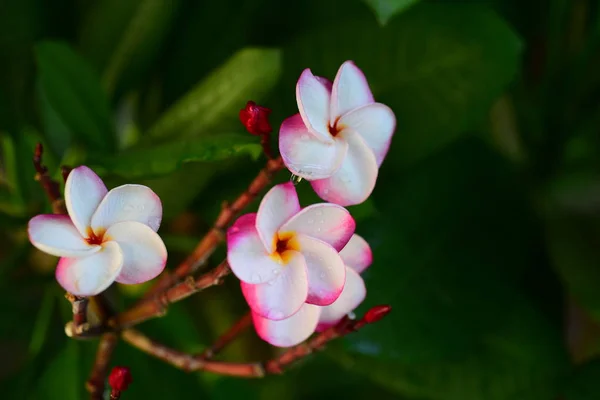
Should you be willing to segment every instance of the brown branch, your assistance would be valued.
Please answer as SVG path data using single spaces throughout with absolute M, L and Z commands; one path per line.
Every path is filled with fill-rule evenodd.
M 72 306 L 73 320 L 73 329 L 76 330 L 82 325 L 87 323 L 87 314 L 88 298 L 76 296 L 70 293 L 66 293 L 65 296 Z
M 191 276 L 182 282 L 176 285 L 154 297 L 145 299 L 140 302 L 131 308 L 119 314 L 110 320 L 108 325 L 116 329 L 124 329 L 133 326 L 151 318 L 165 315 L 170 304 L 179 301 L 205 289 L 222 283 L 224 277 L 231 273 L 227 260 L 223 260 L 217 267 L 195 279 Z
M 149 289 L 143 298 L 148 298 L 168 288 L 191 274 L 209 258 L 225 235 L 225 230 L 239 214 L 242 210 L 250 204 L 258 194 L 260 194 L 271 181 L 273 176 L 284 167 L 283 160 L 279 156 L 278 158 L 269 160 L 266 165 L 259 173 L 249 186 L 233 203 L 224 205 L 213 227 L 204 237 L 189 256 L 170 274 L 164 273 L 154 286 Z
M 229 344 L 233 341 L 244 331 L 252 325 L 252 319 L 250 311 L 239 320 L 227 331 L 223 335 L 219 337 L 213 345 L 204 350 L 200 356 L 203 359 L 207 360 L 213 358 Z
M 66 214 L 64 202 L 61 198 L 59 184 L 49 176 L 47 167 L 42 162 L 44 148 L 41 143 L 37 143 L 34 151 L 33 164 L 36 171 L 35 180 L 39 182 L 47 197 L 52 207 L 54 214 Z
M 118 337 L 116 333 L 109 332 L 101 336 L 98 347 L 94 364 L 89 378 L 86 383 L 86 388 L 89 393 L 92 400 L 102 400 L 105 386 L 105 380 L 109 370 L 110 362 L 118 341 Z
M 334 326 L 318 334 L 306 342 L 291 348 L 278 357 L 263 363 L 236 363 L 207 360 L 201 355 L 188 354 L 165 346 L 147 337 L 138 331 L 131 329 L 122 332 L 123 340 L 152 356 L 187 372 L 196 371 L 206 371 L 218 374 L 232 376 L 248 378 L 261 378 L 268 374 L 280 374 L 286 368 L 295 362 L 315 352 L 323 349 L 328 342 L 337 338 L 358 330 L 367 324 L 376 322 L 389 313 L 391 309 L 389 306 L 377 306 L 368 311 L 360 320 L 351 320 L 346 317 Z

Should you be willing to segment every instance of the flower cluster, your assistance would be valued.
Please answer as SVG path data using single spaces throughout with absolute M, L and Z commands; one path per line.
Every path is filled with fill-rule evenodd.
M 313 75 L 307 68 L 300 77 L 296 90 L 299 113 L 286 119 L 281 125 L 279 140 L 281 159 L 292 173 L 309 181 L 318 195 L 327 202 L 301 208 L 293 183 L 276 185 L 264 196 L 257 212 L 241 216 L 227 231 L 227 260 L 232 272 L 241 280 L 241 290 L 251 309 L 253 322 L 259 336 L 275 346 L 286 347 L 300 343 L 313 333 L 334 325 L 359 305 L 367 293 L 360 274 L 373 262 L 369 244 L 355 233 L 355 221 L 344 206 L 362 203 L 373 191 L 379 168 L 388 150 L 395 127 L 395 116 L 387 106 L 375 102 L 364 75 L 353 62 L 347 61 L 340 68 L 333 82 Z M 140 185 L 123 185 L 108 191 L 101 179 L 89 168 L 81 166 L 71 171 L 66 181 L 64 199 L 68 215 L 39 215 L 30 220 L 28 230 L 31 243 L 44 252 L 60 257 L 56 271 L 56 278 L 63 288 L 75 296 L 94 296 L 105 290 L 114 282 L 134 284 L 152 280 L 164 270 L 167 257 L 165 245 L 157 233 L 162 217 L 162 202 L 150 188 Z M 262 136 L 264 149 L 268 149 L 269 109 L 249 101 L 239 118 L 251 134 Z

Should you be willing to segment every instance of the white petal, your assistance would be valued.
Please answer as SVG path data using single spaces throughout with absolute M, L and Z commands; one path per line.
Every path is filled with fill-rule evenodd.
M 28 232 L 31 243 L 37 248 L 42 251 L 55 256 L 64 257 L 79 257 L 92 254 L 100 250 L 100 246 L 96 245 L 89 245 L 83 238 L 80 233 L 67 215 L 38 215 L 30 220 L 28 226 Z
M 256 218 L 256 228 L 267 252 L 270 254 L 275 251 L 277 240 L 276 234 L 281 226 L 294 215 L 300 211 L 299 201 L 294 187 L 292 183 L 288 183 L 276 185 L 263 197 L 258 210 Z
M 323 306 L 332 304 L 340 295 L 344 287 L 346 269 L 338 252 L 330 245 L 320 240 L 304 235 L 298 235 L 298 241 L 300 245 L 300 252 L 304 256 L 308 278 L 308 295 L 306 301 L 308 303 Z
M 338 129 L 342 130 L 346 127 L 359 133 L 365 141 L 368 147 L 372 150 L 376 157 L 377 165 L 380 166 L 388 151 L 396 125 L 396 119 L 392 110 L 388 107 L 380 103 L 373 103 L 355 109 L 343 115 L 340 119 L 337 125 Z
M 102 245 L 101 250 L 89 256 L 78 258 L 61 258 L 56 269 L 56 277 L 60 285 L 70 293 L 79 296 L 92 296 L 100 293 L 109 287 L 120 273 L 123 263 L 123 257 L 119 245 L 115 242 L 107 242 Z
M 364 282 L 360 275 L 350 268 L 347 268 L 346 273 L 346 280 L 343 291 L 337 300 L 333 304 L 321 308 L 318 330 L 321 331 L 329 327 L 334 325 L 338 322 L 346 315 L 356 309 L 364 299 L 366 295 L 366 290 Z
M 303 209 L 288 221 L 281 227 L 280 232 L 293 232 L 306 235 L 323 241 L 329 244 L 339 251 L 343 248 L 350 239 L 355 229 L 355 221 L 346 209 L 336 204 L 321 203 L 309 206 Z
M 361 236 L 354 234 L 344 248 L 339 253 L 345 265 L 349 267 L 359 274 L 361 273 L 370 266 L 373 260 L 373 255 L 370 246 Z
M 127 284 L 135 284 L 148 281 L 159 275 L 165 268 L 167 257 L 167 250 L 160 236 L 152 229 L 148 226 L 139 222 L 122 222 L 113 225 L 105 232 L 105 240 L 111 240 L 116 242 L 120 247 L 123 257 L 123 266 L 119 275 L 116 279 L 117 282 Z
M 324 84 L 312 74 L 311 69 L 305 69 L 302 73 L 297 83 L 296 90 L 296 97 L 299 110 L 305 125 L 316 137 L 325 142 L 332 142 L 333 138 L 329 131 L 330 120 L 329 115 L 331 94 Z
M 332 177 L 320 180 L 311 181 L 311 184 L 316 193 L 324 200 L 344 206 L 356 205 L 362 203 L 369 197 L 373 190 L 377 179 L 378 171 L 377 163 L 373 152 L 365 143 L 361 136 L 349 129 L 345 129 L 340 133 L 348 142 L 349 146 L 347 154 L 340 168 Z
M 326 143 L 320 140 L 307 129 L 299 113 L 284 120 L 280 128 L 279 143 L 280 152 L 286 166 L 292 173 L 308 180 L 321 179 L 329 177 L 339 168 L 345 156 L 348 146 L 345 140 L 334 140 Z
M 255 284 L 266 282 L 274 278 L 282 271 L 285 266 L 269 256 L 259 236 L 255 226 L 256 218 L 256 214 L 246 214 L 238 219 L 235 224 L 228 229 L 227 236 L 227 245 L 228 249 L 227 256 L 228 262 L 233 273 L 242 281 Z
M 315 330 L 317 325 L 320 312 L 320 307 L 308 304 L 304 304 L 299 311 L 289 318 L 279 321 L 275 321 L 264 318 L 257 314 L 252 313 L 253 322 L 257 334 L 264 340 L 274 346 L 281 347 L 290 347 L 298 344 L 310 337 Z
M 285 268 L 280 272 L 278 276 L 265 283 L 259 284 L 250 284 L 241 282 L 242 291 L 252 311 L 267 319 L 276 320 L 281 320 L 289 317 L 298 311 L 307 298 L 308 290 L 307 270 L 304 258 L 300 253 L 293 251 L 288 251 L 286 256 L 290 258 Z
M 148 226 L 156 232 L 160 225 L 162 217 L 162 205 L 159 197 L 149 188 L 143 185 L 127 184 L 110 190 L 98 207 L 91 220 L 91 225 L 94 231 L 107 229 L 114 224 L 121 222 L 132 221 L 139 222 Z
M 100 178 L 89 168 L 85 166 L 81 166 L 74 169 L 70 172 L 65 185 L 65 204 L 69 215 L 77 228 L 83 237 L 88 237 L 89 233 L 87 230 L 91 223 L 92 216 L 107 193 L 106 187 Z
M 334 80 L 331 96 L 331 118 L 335 119 L 356 108 L 372 103 L 374 100 L 364 73 L 351 61 L 345 61 L 339 69 Z

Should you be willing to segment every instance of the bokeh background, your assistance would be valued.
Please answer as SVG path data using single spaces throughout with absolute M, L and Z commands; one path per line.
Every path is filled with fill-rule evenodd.
M 112 186 L 128 182 L 147 184 L 162 197 L 165 213 L 161 231 L 170 252 L 169 268 L 177 264 L 209 229 L 223 200 L 235 198 L 264 164 L 257 138 L 245 133 L 236 115 L 249 99 L 272 108 L 274 147 L 280 122 L 296 111 L 294 84 L 304 67 L 331 79 L 342 62 L 351 58 L 365 71 L 377 100 L 393 107 L 399 125 L 372 198 L 350 209 L 358 222 L 358 230 L 373 246 L 375 262 L 365 275 L 369 294 L 359 313 L 376 304 L 392 304 L 393 312 L 387 319 L 332 344 L 325 352 L 309 357 L 283 375 L 248 381 L 202 373 L 186 374 L 119 343 L 113 363 L 130 365 L 135 380 L 123 399 L 313 399 L 500 400 L 600 400 L 600 167 L 600 6 L 597 0 L 531 0 L 449 1 L 405 0 L 209 0 L 3 0 L 0 5 L 0 394 L 3 399 L 82 399 L 97 342 L 68 340 L 63 327 L 70 318 L 70 306 L 54 278 L 55 259 L 32 248 L 26 236 L 27 219 L 51 209 L 34 177 L 31 156 L 36 141 L 46 144 L 46 162 L 57 179 L 60 165 L 90 165 Z M 225 284 L 172 306 L 167 316 L 138 326 L 150 336 L 185 351 L 200 351 L 246 312 L 237 280 L 230 276 Z M 223 359 L 245 361 L 267 359 L 278 353 L 249 332 L 223 354 Z M 138 299 L 146 286 L 112 286 L 107 295 L 121 309 Z M 296 186 L 305 205 L 318 200 L 305 181 Z M 226 254 L 222 245 L 208 265 L 216 265 Z M 281 172 L 276 180 L 287 181 L 290 173 Z

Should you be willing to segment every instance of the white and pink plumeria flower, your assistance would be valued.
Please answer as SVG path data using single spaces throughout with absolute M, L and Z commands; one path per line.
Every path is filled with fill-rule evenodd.
M 39 215 L 31 219 L 28 226 L 29 237 L 32 244 L 40 250 L 52 255 L 60 257 L 56 271 L 56 278 L 63 288 L 74 295 L 83 296 L 92 296 L 104 291 L 114 282 L 129 284 L 141 283 L 154 278 L 162 272 L 166 264 L 167 252 L 164 243 L 157 233 L 162 217 L 162 205 L 158 196 L 146 186 L 129 184 L 118 187 L 108 191 L 101 179 L 88 167 L 81 166 L 71 171 L 65 185 L 65 192 L 64 196 L 68 215 Z
M 342 292 L 335 302 L 327 306 L 322 307 L 306 303 L 297 312 L 287 319 L 276 321 L 265 318 L 254 312 L 252 314 L 254 326 L 257 333 L 262 339 L 275 346 L 282 347 L 288 347 L 296 345 L 307 339 L 314 331 L 322 331 L 338 323 L 341 319 L 359 306 L 366 296 L 366 288 L 360 273 L 372 264 L 372 252 L 367 242 L 361 237 L 355 234 L 340 253 L 346 267 L 346 281 Z
M 305 69 L 297 82 L 296 95 L 299 113 L 286 119 L 280 127 L 279 144 L 281 155 L 287 168 L 294 174 L 311 182 L 316 193 L 324 200 L 344 206 L 359 204 L 366 200 L 374 189 L 379 167 L 387 154 L 396 125 L 396 119 L 392 110 L 385 105 L 375 102 L 364 73 L 351 61 L 346 61 L 339 69 L 333 83 L 324 78 L 313 75 L 310 69 Z
M 269 320 L 283 320 L 293 315 L 306 303 L 323 306 L 332 304 L 342 292 L 346 278 L 346 269 L 339 252 L 349 241 L 355 229 L 355 222 L 347 210 L 336 204 L 325 203 L 317 204 L 301 209 L 293 183 L 275 185 L 262 199 L 257 213 L 243 215 L 227 231 L 228 261 L 232 271 L 240 280 L 243 293 L 253 312 Z

